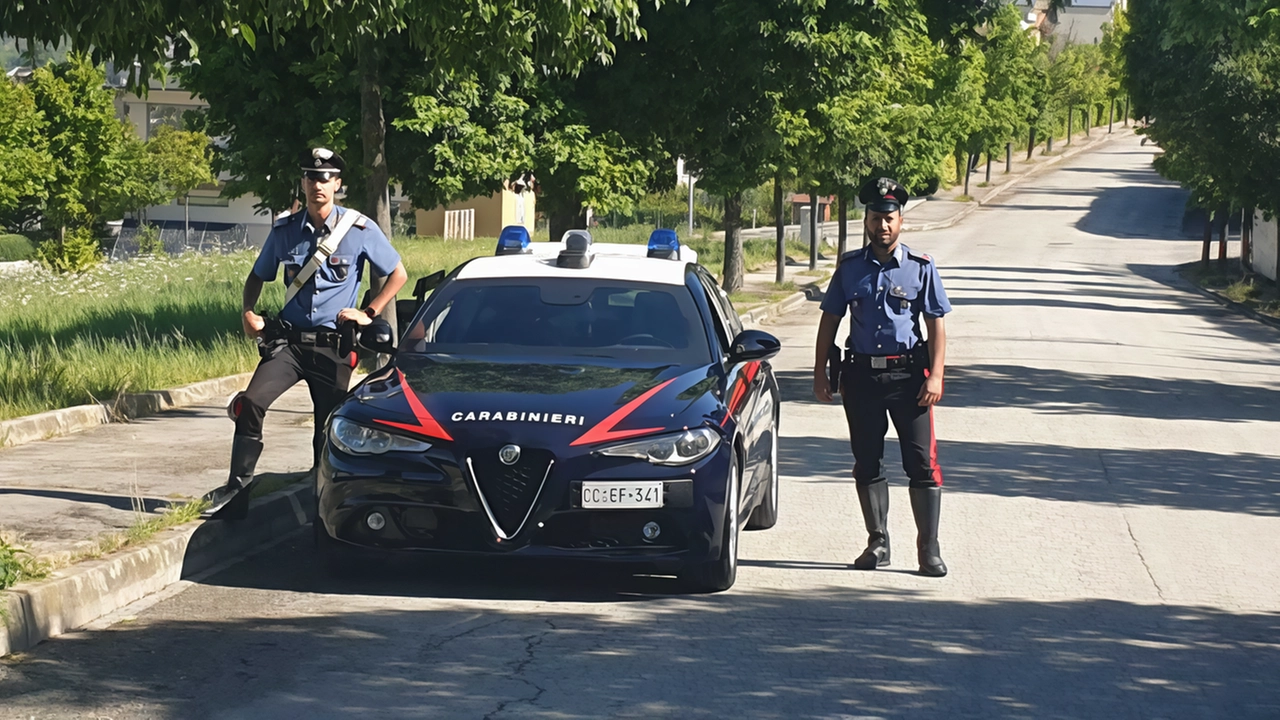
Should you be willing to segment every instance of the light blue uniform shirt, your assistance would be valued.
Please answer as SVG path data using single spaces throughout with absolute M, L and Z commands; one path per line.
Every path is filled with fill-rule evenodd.
M 912 252 L 900 242 L 890 259 L 881 265 L 870 248 L 855 250 L 842 257 L 821 304 L 821 311 L 840 317 L 850 313 L 850 347 L 857 353 L 869 355 L 903 355 L 921 342 L 920 314 L 934 318 L 943 317 L 951 308 L 936 267 L 929 256 Z
M 335 251 L 281 311 L 280 317 L 296 329 L 336 328 L 336 315 L 343 309 L 357 307 L 360 282 L 366 260 L 379 274 L 388 275 L 399 265 L 400 257 L 375 222 L 362 217 L 344 236 Z M 285 265 L 284 282 L 287 286 L 315 252 L 318 237 L 328 236 L 340 217 L 351 210 L 335 206 L 320 229 L 314 228 L 305 209 L 276 221 L 253 267 L 253 274 L 265 282 L 275 281 L 279 265 Z

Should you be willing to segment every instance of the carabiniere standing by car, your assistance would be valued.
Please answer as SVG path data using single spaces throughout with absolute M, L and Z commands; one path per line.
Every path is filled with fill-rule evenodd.
M 864 225 L 870 244 L 842 256 L 823 301 L 814 368 L 814 394 L 820 401 L 829 402 L 838 387 L 846 415 L 854 461 L 855 485 L 869 537 L 867 549 L 854 561 L 854 568 L 867 570 L 890 564 L 890 545 L 887 531 L 888 483 L 882 472 L 884 440 L 891 418 L 899 438 L 904 469 L 909 479 L 909 495 L 918 531 L 917 546 L 920 573 L 931 576 L 944 576 L 948 571 L 939 554 L 938 531 L 942 477 L 938 462 L 931 409 L 942 398 L 945 361 L 945 332 L 943 316 L 951 310 L 934 261 L 927 255 L 914 252 L 899 242 L 903 209 L 909 194 L 893 179 L 879 177 L 860 188 L 859 199 L 867 207 Z M 848 356 L 842 360 L 834 343 L 838 327 L 847 310 L 851 317 Z
M 271 403 L 301 379 L 307 383 L 314 407 L 313 461 L 320 456 L 327 416 L 346 394 L 356 358 L 351 341 L 343 343 L 338 327 L 368 325 L 392 301 L 408 276 L 397 252 L 377 225 L 359 213 L 333 204 L 345 163 L 339 155 L 322 147 L 306 152 L 301 161 L 306 208 L 276 221 L 244 285 L 242 322 L 246 333 L 257 340 L 261 359 L 246 390 L 236 396 L 228 410 L 235 423 L 228 483 L 204 496 L 221 519 L 242 519 L 247 516 L 250 483 L 263 447 L 262 438 L 264 416 Z M 264 283 L 273 281 L 281 264 L 285 266 L 286 299 L 278 319 L 261 317 L 254 311 Z M 363 310 L 355 308 L 365 262 L 380 274 L 389 276 L 382 289 Z

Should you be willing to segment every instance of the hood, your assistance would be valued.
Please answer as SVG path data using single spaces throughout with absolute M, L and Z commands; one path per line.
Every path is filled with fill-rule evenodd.
M 722 411 L 723 377 L 718 365 L 646 365 L 594 358 L 549 359 L 544 357 L 481 358 L 407 354 L 397 358 L 397 366 L 371 376 L 354 393 L 338 414 L 369 426 L 384 426 L 413 435 L 475 446 L 513 442 L 546 447 L 587 446 L 718 421 Z

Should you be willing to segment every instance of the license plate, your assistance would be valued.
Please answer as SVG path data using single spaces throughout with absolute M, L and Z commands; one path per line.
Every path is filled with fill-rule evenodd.
M 658 508 L 663 506 L 663 485 L 662 481 L 628 482 L 623 483 L 611 482 L 591 482 L 583 481 L 581 491 L 581 507 L 586 508 L 617 508 L 621 509 L 642 508 Z
M 887 369 L 887 358 L 880 356 L 873 356 L 871 359 L 871 367 L 874 369 Z

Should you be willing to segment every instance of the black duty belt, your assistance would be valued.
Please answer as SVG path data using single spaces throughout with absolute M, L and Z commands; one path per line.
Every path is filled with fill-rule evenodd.
M 337 332 L 332 330 L 302 331 L 288 330 L 285 336 L 289 343 L 294 344 L 337 348 L 341 335 Z
M 894 355 L 870 355 L 853 352 L 849 353 L 849 361 L 852 365 L 873 370 L 884 370 L 903 369 L 928 365 L 928 353 L 923 347 L 918 346 L 905 353 Z

